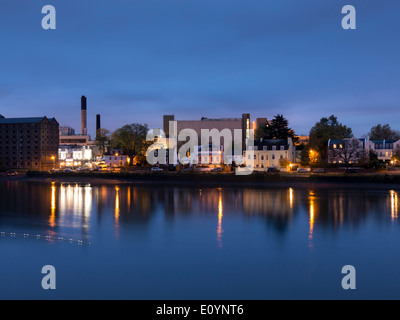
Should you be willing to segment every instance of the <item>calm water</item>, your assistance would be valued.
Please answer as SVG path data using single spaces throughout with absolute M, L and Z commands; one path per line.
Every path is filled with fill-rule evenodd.
M 96 186 L 81 184 L 54 184 L 0 181 L 0 232 L 5 232 L 0 238 L 0 298 L 57 299 L 61 298 L 82 299 L 209 299 L 386 298 L 400 298 L 400 249 L 399 190 L 382 191 L 366 190 L 303 189 L 229 189 L 167 188 L 136 185 Z M 41 267 L 49 264 L 55 266 L 57 273 L 57 291 L 44 291 L 41 287 Z M 344 291 L 341 287 L 342 267 L 349 264 L 357 268 L 357 291 Z

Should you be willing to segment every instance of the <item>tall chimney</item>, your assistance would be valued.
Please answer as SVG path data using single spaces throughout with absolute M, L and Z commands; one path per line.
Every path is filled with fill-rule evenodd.
M 96 135 L 97 137 L 98 133 L 101 128 L 101 118 L 100 114 L 97 114 L 96 117 Z
M 83 135 L 87 135 L 87 100 L 85 96 L 82 96 L 81 101 L 81 134 Z

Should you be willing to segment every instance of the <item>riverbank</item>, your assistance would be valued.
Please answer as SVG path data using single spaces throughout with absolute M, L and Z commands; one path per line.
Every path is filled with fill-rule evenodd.
M 375 174 L 337 174 L 333 175 L 327 174 L 286 174 L 254 173 L 248 176 L 238 176 L 233 173 L 180 173 L 172 172 L 142 173 L 59 173 L 29 172 L 25 175 L 21 175 L 14 177 L 2 177 L 0 181 L 4 180 L 54 183 L 80 183 L 98 185 L 132 184 L 151 185 L 175 187 L 179 186 L 192 187 L 244 187 L 263 188 L 286 187 L 329 188 L 359 188 L 400 189 L 400 175 L 379 173 Z

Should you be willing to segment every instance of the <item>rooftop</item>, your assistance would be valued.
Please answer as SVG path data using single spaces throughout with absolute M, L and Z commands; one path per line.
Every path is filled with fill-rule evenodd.
M 49 121 L 49 122 L 55 120 L 54 118 L 50 119 L 49 119 L 46 117 L 32 117 L 30 118 L 0 118 L 0 124 L 36 124 L 40 123 L 45 119 Z

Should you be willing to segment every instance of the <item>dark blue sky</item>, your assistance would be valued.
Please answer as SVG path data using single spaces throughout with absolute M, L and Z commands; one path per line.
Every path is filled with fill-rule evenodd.
M 378 123 L 389 123 L 396 129 L 400 129 L 400 2 L 396 0 L 313 0 L 279 0 L 94 0 L 1 0 L 0 5 L 0 113 L 8 117 L 53 115 L 62 125 L 70 125 L 80 131 L 80 97 L 85 94 L 88 98 L 89 133 L 94 134 L 96 113 L 102 113 L 102 126 L 113 130 L 127 123 L 139 122 L 148 123 L 150 127 L 161 127 L 163 114 L 175 114 L 177 119 L 198 119 L 202 117 L 240 117 L 241 113 L 250 113 L 253 118 L 284 114 L 298 134 L 306 133 L 321 117 L 335 114 L 359 136 L 369 131 L 370 127 Z M 44 31 L 41 27 L 41 7 L 48 3 L 57 8 L 57 31 Z M 344 31 L 341 27 L 341 8 L 348 3 L 357 8 L 357 31 Z

